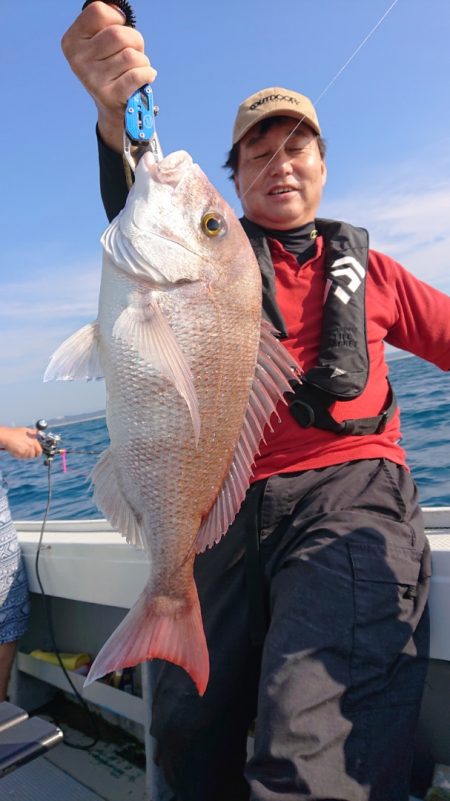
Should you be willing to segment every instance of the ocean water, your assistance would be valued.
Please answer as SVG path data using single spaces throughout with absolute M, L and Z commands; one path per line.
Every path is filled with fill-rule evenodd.
M 389 360 L 391 378 L 402 412 L 402 444 L 406 448 L 409 464 L 419 489 L 421 505 L 450 505 L 450 376 L 427 362 L 408 356 Z M 51 490 L 50 519 L 74 519 L 103 517 L 93 502 L 89 476 L 101 452 L 107 447 L 109 439 L 104 416 L 75 423 L 48 426 L 53 432 L 61 434 L 63 446 L 67 449 L 67 472 L 63 473 L 61 456 L 55 457 L 51 473 Z M 0 460 L 0 467 L 7 482 L 11 509 L 15 520 L 41 519 L 45 511 L 48 495 L 48 470 L 41 459 L 26 462 L 11 459 L 6 453 Z

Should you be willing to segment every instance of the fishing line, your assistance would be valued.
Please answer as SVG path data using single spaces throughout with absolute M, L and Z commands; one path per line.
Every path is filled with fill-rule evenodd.
M 317 106 L 325 95 L 341 75 L 383 22 L 398 2 L 400 0 L 394 0 L 391 4 L 345 62 L 314 101 L 312 105 Z M 242 200 L 258 180 L 284 146 L 289 139 L 306 118 L 303 116 L 298 122 L 269 160 L 250 184 L 246 191 L 242 194 L 241 199 Z
M 53 650 L 61 668 L 73 692 L 84 709 L 91 724 L 93 732 L 93 742 L 86 745 L 81 745 L 73 743 L 64 738 L 64 743 L 69 747 L 79 750 L 88 750 L 95 746 L 100 738 L 100 734 L 96 719 L 91 713 L 85 701 L 74 684 L 64 664 L 57 645 L 56 640 L 51 609 L 48 597 L 44 589 L 40 575 L 39 568 L 39 558 L 42 547 L 43 536 L 50 508 L 52 493 L 51 472 L 52 464 L 52 460 L 47 460 L 47 503 L 41 527 L 35 560 L 35 571 L 42 598 Z M 55 723 L 61 727 L 60 720 L 59 722 L 54 714 Z

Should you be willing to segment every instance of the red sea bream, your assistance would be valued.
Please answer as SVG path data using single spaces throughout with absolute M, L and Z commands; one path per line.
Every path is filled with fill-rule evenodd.
M 125 207 L 102 235 L 104 254 L 98 318 L 65 341 L 53 355 L 44 379 L 105 378 L 107 394 L 106 418 L 111 443 L 93 472 L 94 499 L 109 521 L 131 544 L 149 553 L 150 577 L 140 597 L 98 654 L 87 678 L 87 683 L 109 672 L 153 658 L 164 658 L 185 668 L 203 695 L 209 677 L 209 658 L 193 571 L 195 555 L 218 542 L 238 512 L 251 478 L 251 467 L 265 428 L 293 375 L 292 360 L 261 316 L 261 279 L 258 265 L 245 233 L 233 212 L 187 153 L 179 150 L 155 164 L 150 153 L 142 157 Z

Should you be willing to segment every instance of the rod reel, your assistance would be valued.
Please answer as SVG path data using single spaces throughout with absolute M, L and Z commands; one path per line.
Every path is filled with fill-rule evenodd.
M 44 464 L 49 465 L 53 460 L 56 455 L 60 454 L 64 451 L 61 446 L 62 442 L 61 436 L 50 431 L 47 431 L 48 425 L 47 421 L 44 419 L 39 419 L 35 424 L 37 431 L 37 438 L 42 448 L 44 459 Z

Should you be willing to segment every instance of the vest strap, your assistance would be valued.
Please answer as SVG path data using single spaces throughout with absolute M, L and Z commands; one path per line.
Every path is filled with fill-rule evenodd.
M 316 387 L 304 381 L 302 385 L 298 382 L 293 390 L 293 396 L 288 400 L 290 411 L 297 423 L 304 428 L 308 428 L 312 426 L 331 431 L 337 434 L 359 436 L 382 433 L 397 408 L 397 401 L 391 385 L 389 383 L 389 394 L 386 407 L 382 413 L 376 416 L 356 419 L 348 419 L 342 422 L 337 422 L 330 413 L 329 408 L 336 400 L 336 398 Z

